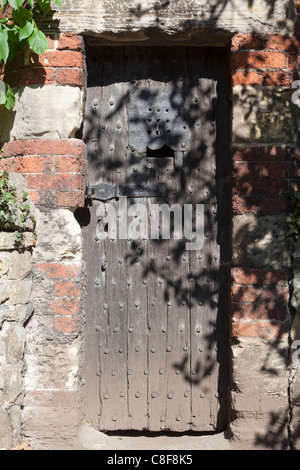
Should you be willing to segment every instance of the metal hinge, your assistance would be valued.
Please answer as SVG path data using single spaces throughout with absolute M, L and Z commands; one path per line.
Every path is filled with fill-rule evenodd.
M 114 186 L 109 184 L 101 183 L 100 184 L 94 185 L 87 184 L 86 189 L 86 201 L 91 201 L 94 199 L 105 202 L 106 201 L 123 196 L 135 198 L 142 197 L 164 197 L 165 193 L 165 189 L 164 185 L 159 184 L 151 185 L 134 185 Z

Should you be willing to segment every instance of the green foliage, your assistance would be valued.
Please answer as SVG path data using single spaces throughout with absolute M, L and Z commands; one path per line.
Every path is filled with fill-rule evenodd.
M 5 169 L 0 177 L 0 226 L 5 229 L 12 229 L 13 227 L 17 227 L 17 229 L 14 233 L 17 245 L 21 246 L 23 241 L 23 234 L 26 229 L 26 221 L 30 219 L 34 221 L 34 216 L 30 215 L 30 206 L 28 202 L 28 193 L 23 190 L 22 201 L 18 201 L 16 189 L 9 181 L 9 174 Z
M 300 191 L 290 190 L 289 194 L 290 206 L 290 213 L 287 219 L 287 221 L 289 225 L 289 230 L 287 234 L 289 236 L 295 236 L 295 237 L 300 235 Z
M 51 5 L 50 0 L 0 0 L 0 12 L 6 4 L 12 6 L 12 12 L 10 16 L 0 20 L 0 62 L 4 62 L 5 64 L 9 61 L 13 60 L 17 52 L 30 49 L 37 54 L 41 54 L 45 52 L 47 48 L 47 38 L 37 25 L 36 20 L 40 15 L 46 16 L 51 10 Z M 15 102 L 13 93 L 8 84 L 0 81 L 0 105 L 4 105 L 8 109 L 13 108 Z M 53 0 L 56 5 L 61 6 L 64 0 Z

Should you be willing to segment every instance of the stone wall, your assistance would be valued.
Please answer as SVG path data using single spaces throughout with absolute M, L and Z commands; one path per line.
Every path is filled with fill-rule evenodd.
M 49 36 L 49 47 L 45 54 L 21 56 L 1 73 L 18 93 L 14 112 L 0 111 L 0 141 L 5 143 L 0 161 L 0 171 L 6 169 L 26 186 L 36 214 L 36 244 L 28 231 L 26 250 L 20 253 L 15 250 L 10 233 L 1 232 L 0 263 L 0 399 L 0 447 L 11 447 L 25 437 L 34 448 L 67 448 L 76 442 L 78 428 L 84 417 L 83 377 L 82 370 L 85 315 L 85 268 L 82 258 L 81 228 L 76 219 L 76 209 L 83 205 L 86 179 L 86 149 L 80 137 L 84 110 L 86 78 L 83 35 L 88 42 L 126 44 L 139 42 L 148 45 L 158 41 L 165 44 L 232 45 L 232 92 L 233 112 L 232 135 L 232 265 L 231 278 L 232 300 L 232 412 L 230 429 L 234 446 L 242 448 L 297 448 L 299 378 L 297 369 L 290 365 L 290 334 L 294 311 L 290 306 L 291 282 L 294 274 L 293 306 L 298 311 L 298 251 L 294 252 L 294 264 L 291 263 L 292 243 L 286 236 L 286 217 L 289 211 L 288 190 L 300 174 L 295 156 L 299 150 L 299 109 L 291 102 L 292 84 L 297 77 L 298 36 L 294 35 L 295 11 L 292 2 L 281 0 L 270 2 L 253 1 L 177 2 L 125 2 L 81 2 L 65 0 L 63 8 L 55 13 Z M 298 339 L 297 320 L 297 314 L 293 323 L 292 338 Z
M 0 231 L 0 366 L 1 370 L 0 381 L 0 448 L 8 448 L 22 440 L 22 409 L 24 405 L 24 374 L 25 326 L 33 312 L 33 305 L 31 301 L 32 281 L 32 251 L 35 241 L 33 224 L 29 222 L 23 235 L 23 242 L 21 247 L 17 242 L 14 231 L 18 226 L 11 227 L 11 231 Z M 26 191 L 26 183 L 22 175 L 12 173 L 8 182 L 17 189 L 17 200 L 22 201 L 23 191 Z M 34 207 L 31 203 L 31 214 L 35 214 Z

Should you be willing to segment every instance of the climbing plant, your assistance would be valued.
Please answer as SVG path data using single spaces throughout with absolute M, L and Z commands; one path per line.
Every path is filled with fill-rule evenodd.
M 42 15 L 46 16 L 51 10 L 51 0 L 0 0 L 0 14 L 5 6 L 8 13 L 6 17 L 3 13 L 4 18 L 0 19 L 0 62 L 2 65 L 13 60 L 16 54 L 21 51 L 31 50 L 37 54 L 41 54 L 45 52 L 48 44 L 46 36 L 39 28 L 37 24 L 37 19 Z M 4 105 L 8 109 L 14 108 L 15 100 L 14 94 L 10 86 L 2 80 L 0 80 L 0 105 Z M 53 0 L 56 5 L 61 6 L 64 0 Z
M 22 199 L 18 198 L 16 187 L 11 184 L 9 180 L 9 175 L 5 169 L 0 176 L 0 229 L 10 229 L 15 226 L 15 231 L 14 233 L 17 246 L 21 246 L 23 241 L 24 231 L 26 230 L 27 222 L 30 218 L 35 223 L 35 217 L 30 212 L 30 206 L 28 202 L 28 193 L 23 190 Z

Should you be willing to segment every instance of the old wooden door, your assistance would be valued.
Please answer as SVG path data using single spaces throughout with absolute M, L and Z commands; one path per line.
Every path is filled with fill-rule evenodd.
M 216 113 L 219 98 L 218 75 L 213 73 L 214 68 L 210 50 L 193 48 L 94 47 L 88 53 L 88 87 L 84 136 L 88 151 L 89 177 L 88 206 L 90 220 L 85 229 L 85 256 L 87 275 L 86 377 L 89 382 L 87 394 L 88 407 L 100 430 L 207 431 L 223 429 L 225 420 L 222 408 L 227 390 L 221 363 L 226 370 L 226 331 L 220 331 L 228 312 L 225 301 L 220 306 L 220 232 L 217 209 L 218 203 L 216 145 L 217 130 Z M 180 207 L 179 212 L 171 212 L 171 235 L 153 236 L 151 229 L 163 226 L 163 219 L 153 218 L 153 204 Z M 184 216 L 193 217 L 193 229 L 196 234 L 197 218 L 203 209 L 203 242 L 199 228 L 198 249 L 185 243 L 196 241 L 184 229 Z M 115 208 L 116 223 L 109 226 L 106 215 L 113 214 Z M 126 218 L 119 207 L 126 202 L 128 211 Z M 130 228 L 135 230 L 121 237 L 119 231 Z M 218 52 L 217 62 L 225 52 Z

